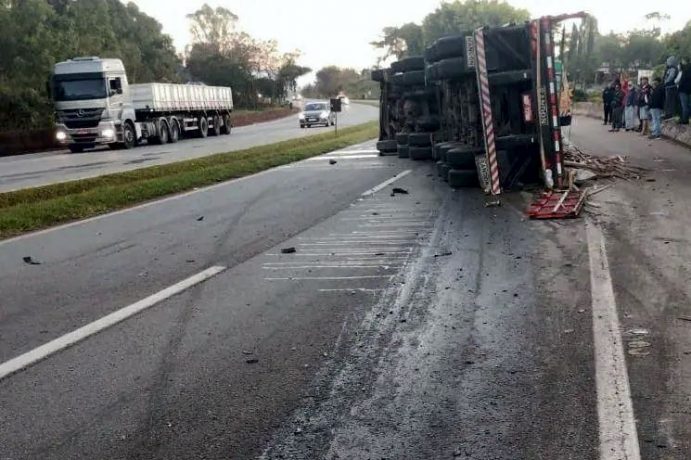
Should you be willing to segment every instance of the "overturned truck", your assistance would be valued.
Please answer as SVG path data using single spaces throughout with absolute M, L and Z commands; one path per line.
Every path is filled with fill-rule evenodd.
M 561 84 L 560 64 L 555 58 L 552 31 L 556 23 L 569 18 L 584 17 L 583 12 L 571 15 L 542 17 L 525 23 L 496 27 L 485 27 L 463 34 L 440 38 L 425 50 L 424 56 L 408 57 L 392 64 L 390 68 L 373 71 L 371 77 L 381 85 L 379 150 L 382 155 L 394 155 L 415 160 L 436 160 L 439 175 L 453 187 L 481 186 L 486 192 L 496 195 L 504 190 L 520 188 L 523 184 L 541 182 L 549 189 L 562 184 L 563 176 L 561 127 L 570 124 L 570 115 L 560 109 L 560 99 L 570 97 L 568 88 Z M 570 107 L 563 99 L 561 106 Z

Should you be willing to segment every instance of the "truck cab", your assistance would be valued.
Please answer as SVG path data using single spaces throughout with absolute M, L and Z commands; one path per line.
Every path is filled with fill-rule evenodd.
M 76 152 L 102 144 L 112 147 L 130 148 L 134 146 L 137 138 L 134 109 L 132 105 L 127 77 L 123 63 L 118 59 L 103 59 L 95 57 L 81 57 L 56 64 L 51 83 L 51 88 L 56 110 L 56 138 L 58 142 L 69 147 L 71 151 Z

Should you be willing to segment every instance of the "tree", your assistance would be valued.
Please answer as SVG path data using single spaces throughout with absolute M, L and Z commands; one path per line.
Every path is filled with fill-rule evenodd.
M 381 40 L 369 43 L 376 48 L 385 49 L 385 56 L 381 59 L 386 59 L 391 56 L 395 56 L 398 60 L 405 56 L 418 55 L 424 51 L 423 28 L 415 23 L 407 23 L 400 27 L 387 27 L 383 29 L 382 38 Z
M 220 52 L 227 50 L 231 45 L 234 30 L 239 17 L 224 7 L 211 8 L 208 4 L 204 4 L 201 8 L 193 13 L 186 15 L 191 22 L 190 29 L 194 42 L 208 44 L 215 47 Z

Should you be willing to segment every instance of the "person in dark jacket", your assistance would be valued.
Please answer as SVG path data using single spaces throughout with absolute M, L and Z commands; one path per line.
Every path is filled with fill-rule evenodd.
M 639 96 L 638 91 L 633 81 L 628 81 L 628 92 L 626 93 L 624 114 L 625 124 L 625 131 L 636 131 L 638 124 L 638 104 Z
M 613 90 L 613 85 L 609 85 L 604 88 L 602 95 L 603 104 L 604 112 L 604 125 L 608 125 L 611 120 L 611 106 Z
M 612 129 L 608 130 L 611 132 L 618 132 L 622 126 L 623 118 L 624 107 L 624 103 L 625 95 L 621 88 L 621 84 L 618 82 L 616 82 L 613 91 L 611 104 L 612 110 Z
M 650 111 L 652 123 L 650 139 L 661 139 L 661 123 L 663 112 L 665 105 L 665 88 L 660 78 L 654 78 L 653 88 L 650 99 Z
M 650 99 L 652 88 L 647 77 L 642 77 L 641 80 L 638 95 L 639 93 L 639 102 L 638 100 L 640 127 L 641 135 L 648 136 L 649 134 Z
M 669 56 L 666 62 L 666 68 L 663 79 L 663 83 L 665 88 L 665 102 L 663 119 L 674 117 L 677 99 L 677 86 L 675 82 L 679 72 L 679 60 L 674 56 Z
M 687 58 L 681 67 L 681 74 L 678 78 L 678 93 L 681 105 L 681 115 L 679 123 L 682 124 L 689 124 L 689 120 L 691 109 L 691 63 L 688 58 Z

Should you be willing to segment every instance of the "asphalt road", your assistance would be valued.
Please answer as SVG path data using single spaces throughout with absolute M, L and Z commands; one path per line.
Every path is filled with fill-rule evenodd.
M 112 151 L 106 148 L 101 148 L 78 154 L 72 154 L 67 150 L 6 157 L 0 157 L 0 192 L 38 186 L 118 172 L 205 156 L 215 153 L 233 151 L 315 134 L 325 131 L 330 128 L 318 127 L 300 130 L 296 115 L 278 120 L 233 129 L 231 136 L 210 137 L 203 139 L 187 139 L 175 144 L 152 146 L 143 145 L 134 149 Z M 338 117 L 339 127 L 346 127 L 374 120 L 378 118 L 378 109 L 368 105 L 354 103 L 344 107 L 344 111 Z
M 506 194 L 500 207 L 485 208 L 485 197 L 476 190 L 451 191 L 437 178 L 432 165 L 376 155 L 370 143 L 120 213 L 0 243 L 0 458 L 78 458 L 453 459 L 611 459 L 683 459 L 689 458 L 691 336 L 689 318 L 689 187 L 690 151 L 664 141 L 648 142 L 627 133 L 608 134 L 594 121 L 577 118 L 570 136 L 584 151 L 624 154 L 652 169 L 648 181 L 621 183 L 597 195 L 597 213 L 569 222 L 526 222 L 523 211 L 531 196 L 527 193 Z M 96 323 L 81 341 L 67 348 L 66 334 L 129 306 L 143 310 L 106 329 Z M 20 355 L 43 359 L 2 377 L 8 362 Z M 41 346 L 58 340 L 52 354 L 43 357 Z M 393 186 L 410 192 L 391 196 Z M 618 361 L 617 344 L 624 348 Z

